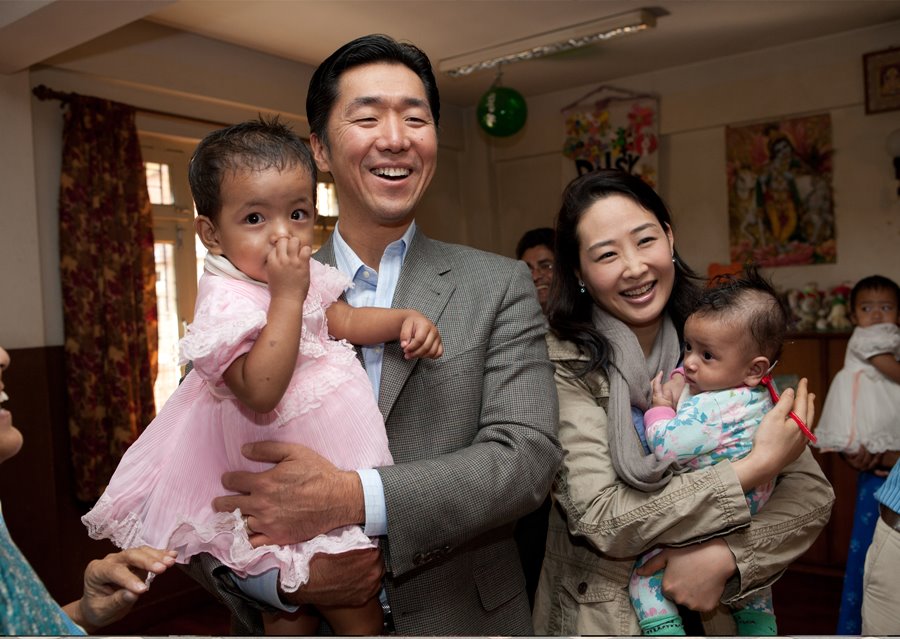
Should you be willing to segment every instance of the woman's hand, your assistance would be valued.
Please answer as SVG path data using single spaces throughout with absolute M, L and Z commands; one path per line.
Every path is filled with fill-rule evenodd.
M 149 587 L 145 580 L 148 574 L 159 575 L 175 563 L 176 552 L 156 549 L 144 546 L 110 554 L 102 559 L 89 562 L 84 574 L 84 591 L 81 599 L 64 607 L 64 611 L 79 625 L 87 631 L 91 632 L 120 619 L 128 613 L 140 595 L 148 591 Z
M 727 581 L 735 572 L 737 568 L 735 559 L 725 541 L 719 538 L 681 548 L 666 548 L 636 571 L 640 576 L 649 576 L 660 570 L 664 570 L 662 582 L 662 591 L 667 598 L 692 610 L 703 612 L 714 610 L 719 604 Z
M 775 407 L 765 416 L 756 433 L 752 450 L 748 455 L 732 464 L 745 493 L 774 479 L 783 468 L 798 458 L 805 449 L 808 441 L 794 420 L 788 414 L 792 410 L 801 420 L 811 428 L 815 417 L 814 394 L 808 392 L 807 378 L 802 378 L 799 383 L 796 392 L 789 388 L 782 395 Z

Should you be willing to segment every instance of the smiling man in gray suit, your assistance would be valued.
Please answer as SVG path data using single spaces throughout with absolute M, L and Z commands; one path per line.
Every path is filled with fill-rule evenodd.
M 264 474 L 228 473 L 222 484 L 236 494 L 215 500 L 218 510 L 242 509 L 258 543 L 295 543 L 343 525 L 361 524 L 369 535 L 381 537 L 380 550 L 318 556 L 312 561 L 310 581 L 294 594 L 275 593 L 276 576 L 257 578 L 247 592 L 283 609 L 287 604 L 348 605 L 362 602 L 383 586 L 397 633 L 408 635 L 509 635 L 533 633 L 522 570 L 512 533 L 515 521 L 536 508 L 545 497 L 562 455 L 556 434 L 557 402 L 552 366 L 547 358 L 542 317 L 525 264 L 470 248 L 430 240 L 414 226 L 415 210 L 436 168 L 439 95 L 429 59 L 419 49 L 384 36 L 364 36 L 340 48 L 316 69 L 306 99 L 313 151 L 319 168 L 333 174 L 340 207 L 339 226 L 315 258 L 338 267 L 355 281 L 346 296 L 350 304 L 417 308 L 439 327 L 445 351 L 439 360 L 405 360 L 397 342 L 363 349 L 363 357 L 385 419 L 394 466 L 344 473 L 305 447 L 267 442 L 244 447 L 245 456 L 277 464 Z M 205 567 L 208 580 L 239 617 L 249 615 L 234 598 L 220 568 Z

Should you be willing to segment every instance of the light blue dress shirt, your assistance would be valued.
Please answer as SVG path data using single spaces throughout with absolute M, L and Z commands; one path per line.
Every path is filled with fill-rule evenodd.
M 415 222 L 411 224 L 402 237 L 386 246 L 377 271 L 364 264 L 340 235 L 340 221 L 332 232 L 336 267 L 353 281 L 353 286 L 345 292 L 346 301 L 353 307 L 369 306 L 390 309 L 408 247 L 415 232 Z M 383 487 L 379 472 L 374 469 L 358 470 L 364 493 L 366 514 L 365 533 L 370 536 L 384 535 L 387 531 L 387 518 Z M 379 397 L 384 345 L 380 345 L 362 348 L 366 371 L 377 399 Z

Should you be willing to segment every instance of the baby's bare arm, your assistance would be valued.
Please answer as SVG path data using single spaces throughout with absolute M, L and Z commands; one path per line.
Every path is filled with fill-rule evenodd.
M 293 374 L 301 337 L 303 307 L 309 284 L 309 262 L 311 251 L 310 246 L 301 246 L 297 238 L 281 238 L 273 248 L 266 264 L 271 299 L 267 315 L 267 323 L 248 353 L 236 359 L 223 374 L 225 383 L 241 402 L 256 412 L 265 413 L 272 411 L 279 403 L 287 388 Z
M 410 309 L 363 307 L 355 308 L 342 301 L 338 301 L 328 307 L 326 313 L 330 334 L 337 339 L 345 339 L 356 345 L 370 345 L 399 340 L 407 357 L 438 358 L 443 352 L 440 336 L 434 324 L 420 312 Z
M 892 353 L 882 353 L 869 358 L 870 363 L 880 372 L 893 382 L 900 384 L 900 363 L 895 358 Z

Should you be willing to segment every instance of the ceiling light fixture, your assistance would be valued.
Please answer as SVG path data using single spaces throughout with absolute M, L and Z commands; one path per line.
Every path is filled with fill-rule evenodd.
M 453 77 L 459 77 L 478 71 L 489 69 L 501 64 L 528 60 L 581 47 L 618 36 L 641 31 L 656 26 L 656 15 L 645 9 L 630 12 L 579 24 L 468 53 L 440 60 L 438 66 L 439 70 Z

